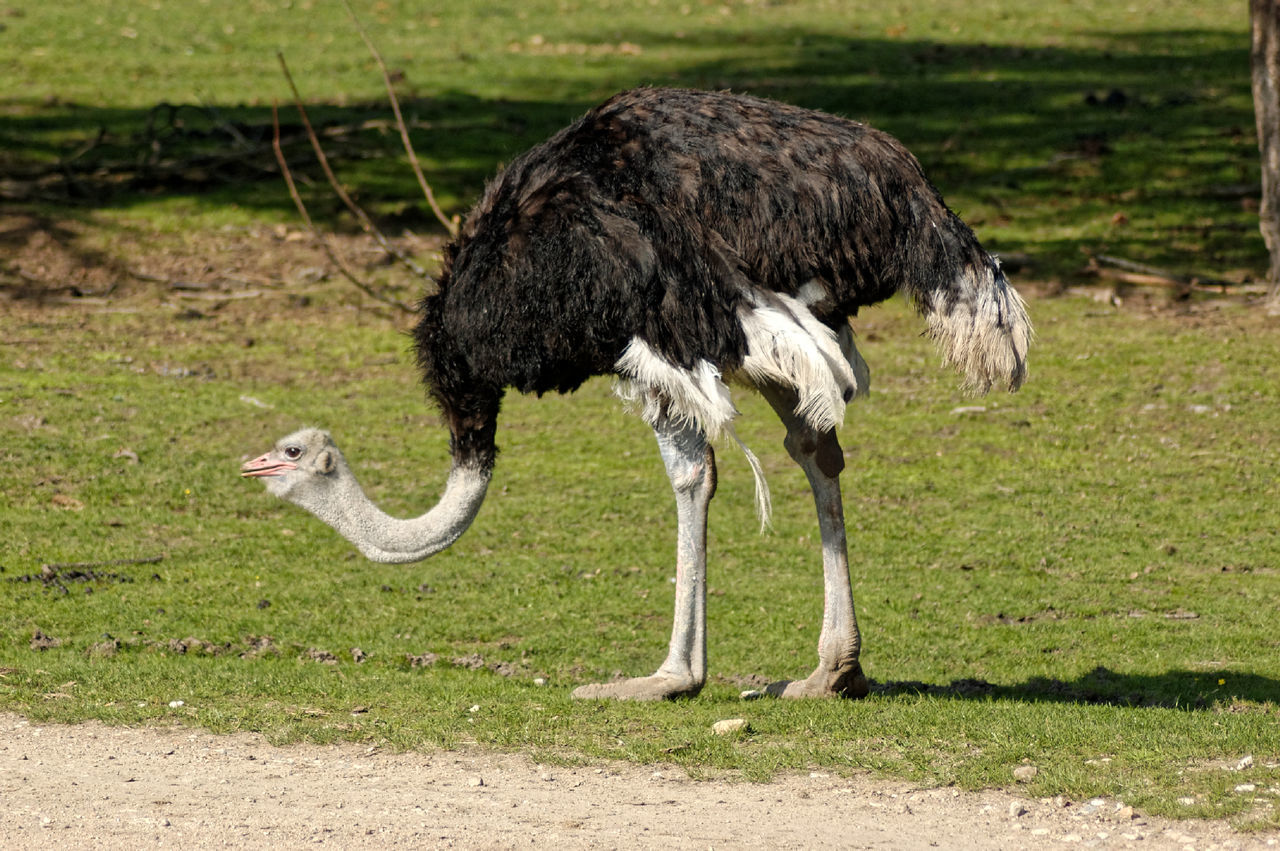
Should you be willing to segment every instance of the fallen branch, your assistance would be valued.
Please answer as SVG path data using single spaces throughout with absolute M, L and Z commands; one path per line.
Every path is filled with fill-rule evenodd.
M 180 183 L 221 185 L 276 178 L 276 170 L 270 166 L 270 128 L 266 125 L 230 124 L 209 108 L 200 111 L 216 124 L 209 130 L 186 129 L 170 114 L 168 128 L 162 126 L 166 117 L 156 110 L 178 110 L 169 104 L 158 104 L 145 129 L 125 140 L 112 138 L 103 127 L 68 154 L 52 163 L 8 168 L 0 178 L 0 201 L 46 200 L 62 204 L 91 205 L 114 192 Z M 367 150 L 358 135 L 366 131 L 395 132 L 395 122 L 382 117 L 314 128 L 314 132 L 329 145 L 339 145 L 342 158 L 380 155 Z M 281 130 L 281 143 L 286 149 L 311 142 L 304 130 L 290 124 Z M 409 127 L 431 129 L 429 121 L 411 120 Z
M 99 127 L 98 133 L 92 138 L 85 141 L 71 153 L 59 160 L 55 167 L 60 170 L 69 167 L 71 163 L 76 161 L 101 144 L 106 137 L 106 127 Z
M 215 126 L 237 141 L 243 147 L 249 147 L 251 143 L 233 122 L 228 120 L 223 117 L 220 110 L 215 106 L 202 102 L 201 106 L 214 122 Z
M 279 139 L 278 106 L 273 102 L 272 112 L 273 128 L 273 138 L 272 147 L 290 195 L 303 221 L 339 272 L 365 294 L 379 302 L 393 306 L 406 313 L 413 313 L 413 308 L 376 290 L 359 278 L 340 257 L 326 236 L 320 232 L 313 222 L 299 193 L 283 152 Z
M 172 282 L 170 278 L 147 273 L 133 268 L 127 268 L 126 271 L 131 277 L 145 282 L 160 283 L 170 285 Z
M 102 142 L 106 132 L 100 130 L 96 136 L 86 141 L 72 153 L 53 163 L 43 165 L 8 169 L 4 183 L 13 187 L 47 186 L 50 178 L 66 178 L 69 173 L 77 178 L 91 177 L 101 182 L 121 183 L 145 174 L 162 178 L 197 169 L 208 169 L 226 166 L 241 166 L 258 171 L 266 171 L 255 166 L 254 159 L 267 152 L 270 146 L 267 142 L 248 142 L 245 146 L 230 151 L 220 148 L 215 151 L 162 159 L 151 158 L 148 162 L 140 163 L 133 147 L 115 158 L 90 158 L 86 155 L 95 149 L 108 147 Z M 386 131 L 394 128 L 394 122 L 383 119 L 367 119 L 356 122 L 330 125 L 314 130 L 320 138 L 342 141 L 366 131 Z M 281 133 L 281 143 L 285 148 L 310 143 L 305 132 Z M 412 123 L 414 127 L 430 128 L 430 122 L 420 121 Z M 145 144 L 159 144 L 158 138 L 141 141 Z
M 219 302 L 263 297 L 266 293 L 261 290 L 249 290 L 228 292 L 224 291 L 216 292 L 198 292 L 187 290 L 176 292 L 177 297 L 195 300 L 202 300 L 214 302 Z
M 1171 287 L 1187 292 L 1194 290 L 1221 292 L 1226 292 L 1228 287 L 1237 286 L 1231 282 L 1215 278 L 1207 278 L 1189 274 L 1184 274 L 1110 255 L 1099 254 L 1091 256 L 1088 271 L 1113 280 L 1140 286 L 1164 286 Z M 1114 267 L 1106 270 L 1103 266 Z
M 386 253 L 400 262 L 421 278 L 430 279 L 426 271 L 405 254 L 393 247 L 364 211 L 354 201 L 338 180 L 331 167 L 321 144 L 313 129 L 298 90 L 282 53 L 277 51 L 277 57 L 294 98 L 294 102 L 322 170 L 335 193 L 360 223 L 363 230 L 375 238 Z M 273 115 L 273 127 L 278 127 L 278 119 Z
M 107 560 L 101 561 L 77 562 L 45 563 L 41 565 L 41 573 L 48 574 L 67 569 L 80 570 L 93 569 L 103 567 L 112 567 L 160 563 L 164 558 L 163 554 L 145 557 Z
M 362 23 L 356 15 L 348 0 L 342 0 L 344 6 L 366 46 L 372 55 L 380 70 L 405 151 L 423 194 L 434 214 L 445 228 L 451 237 L 456 237 L 458 232 L 457 221 L 447 218 L 438 204 L 416 156 L 385 61 L 368 35 Z

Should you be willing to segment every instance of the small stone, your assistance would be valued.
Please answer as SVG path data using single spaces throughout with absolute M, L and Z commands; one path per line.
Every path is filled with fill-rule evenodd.
M 1181 797 L 1176 800 L 1181 805 L 1190 806 L 1195 804 L 1195 797 Z
M 542 772 L 540 775 L 540 779 L 544 782 L 551 782 L 555 780 L 554 775 L 549 772 Z
M 544 686 L 547 684 L 547 680 L 542 677 L 535 677 L 533 680 L 533 684 L 536 686 Z
M 1049 834 L 1051 830 L 1042 827 L 1031 830 L 1031 835 L 1036 836 L 1045 836 Z
M 482 777 L 478 776 L 472 776 L 466 781 L 468 786 L 474 788 L 482 787 L 485 785 Z
M 1237 770 L 1245 770 L 1253 766 L 1254 762 L 1254 757 L 1251 755 L 1246 755 L 1238 761 L 1236 766 Z
M 1015 801 L 1009 804 L 1009 817 L 1014 819 L 1019 818 L 1029 812 L 1021 802 Z
M 1062 842 L 1067 843 L 1082 842 L 1082 835 L 1072 833 L 1064 835 L 1060 838 Z
M 754 700 L 762 698 L 765 696 L 765 692 L 758 689 L 750 689 L 740 692 L 740 700 Z
M 739 718 L 727 719 L 715 722 L 712 726 L 712 732 L 716 735 L 723 736 L 737 734 L 744 734 L 749 731 L 749 724 L 745 719 Z
M 1257 788 L 1255 784 L 1251 783 L 1243 783 L 1245 784 L 1240 784 L 1234 787 L 1234 791 L 1238 793 L 1250 793 L 1255 792 Z
M 1028 782 L 1035 778 L 1038 773 L 1038 767 L 1031 765 L 1021 765 L 1013 769 L 1013 776 L 1016 781 L 1024 783 Z
M 1132 820 L 1137 817 L 1133 807 L 1125 805 L 1119 808 L 1116 813 L 1116 817 L 1121 820 Z
M 185 702 L 181 700 L 173 700 L 168 703 L 169 708 L 179 708 L 185 705 Z

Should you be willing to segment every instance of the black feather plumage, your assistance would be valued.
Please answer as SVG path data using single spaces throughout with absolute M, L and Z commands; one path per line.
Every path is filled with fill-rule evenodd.
M 636 89 L 615 96 L 513 162 L 489 185 L 446 255 L 437 293 L 423 300 L 415 342 L 427 387 L 445 412 L 459 455 L 492 464 L 493 421 L 506 386 L 525 392 L 572 391 L 593 375 L 610 373 L 630 340 L 638 336 L 675 365 L 687 368 L 704 359 L 729 374 L 746 355 L 741 310 L 761 291 L 793 295 L 813 280 L 826 295 L 808 306 L 816 318 L 834 328 L 862 308 L 905 288 L 922 309 L 943 310 L 972 296 L 962 290 L 967 271 L 995 266 L 967 226 L 951 213 L 910 152 L 890 136 L 860 123 L 771 101 L 733 94 L 667 89 Z

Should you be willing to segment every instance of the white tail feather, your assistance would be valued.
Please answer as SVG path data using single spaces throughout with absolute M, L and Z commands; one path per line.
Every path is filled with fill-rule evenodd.
M 754 477 L 756 502 L 756 511 L 761 524 L 761 532 L 769 528 L 772 510 L 770 490 L 761 464 L 756 456 L 737 435 L 735 431 L 730 426 L 729 433 L 745 456 Z
M 775 295 L 778 305 L 758 305 L 742 315 L 742 326 L 747 338 L 747 352 L 741 370 L 747 381 L 752 384 L 769 382 L 795 388 L 799 399 L 796 414 L 821 431 L 835 428 L 843 422 L 846 402 L 866 392 L 868 375 L 865 364 L 853 346 L 851 331 L 844 340 L 834 331 L 816 319 L 803 303 L 783 295 Z
M 991 268 L 969 271 L 964 291 L 972 293 L 971 297 L 940 309 L 935 305 L 927 314 L 929 334 L 936 342 L 943 356 L 944 364 L 953 366 L 964 375 L 966 388 L 979 393 L 987 392 L 995 384 L 1006 386 L 1012 393 L 1025 381 L 1027 353 L 1033 332 L 1022 298 L 995 265 Z M 990 276 L 988 280 L 980 280 L 981 275 Z
M 620 378 L 617 393 L 625 402 L 644 404 L 639 416 L 652 426 L 663 413 L 677 421 L 695 425 L 710 438 L 717 436 L 737 415 L 728 387 L 723 383 L 719 369 L 706 360 L 699 360 L 692 370 L 681 368 L 657 352 L 641 338 L 634 336 L 615 365 Z
M 758 305 L 741 316 L 748 349 L 737 377 L 749 384 L 773 383 L 796 389 L 799 400 L 796 413 L 820 431 L 837 427 L 843 420 L 846 402 L 869 391 L 869 370 L 854 345 L 853 331 L 846 323 L 837 333 L 816 319 L 802 301 L 779 294 L 772 305 Z M 726 431 L 741 449 L 751 469 L 755 483 L 756 505 L 762 529 L 768 526 L 771 513 L 771 497 L 763 468 L 755 454 L 738 438 L 731 424 L 738 413 L 717 366 L 700 359 L 692 370 L 678 367 L 639 337 L 633 337 L 615 365 L 619 378 L 615 391 L 629 406 L 638 407 L 642 420 L 655 427 L 663 416 L 698 427 L 710 439 Z
M 642 405 L 639 416 L 651 426 L 655 426 L 663 415 L 697 426 L 709 439 L 726 430 L 743 452 L 752 471 L 755 486 L 756 506 L 762 529 L 768 526 L 771 513 L 771 497 L 761 464 L 756 456 L 736 435 L 731 423 L 738 413 L 732 403 L 730 391 L 721 379 L 720 371 L 706 360 L 700 360 L 693 370 L 682 369 L 669 361 L 640 338 L 634 337 L 615 366 L 620 376 L 615 392 L 629 405 Z

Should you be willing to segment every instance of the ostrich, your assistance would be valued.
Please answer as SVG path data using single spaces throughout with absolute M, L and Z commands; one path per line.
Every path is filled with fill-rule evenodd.
M 242 467 L 242 476 L 263 478 L 269 491 L 310 511 L 377 562 L 417 562 L 451 545 L 472 524 L 492 476 L 499 405 L 507 387 L 526 393 L 571 392 L 593 375 L 615 375 L 619 393 L 653 430 L 677 504 L 675 612 L 668 656 L 653 675 L 576 688 L 573 697 L 651 700 L 696 694 L 706 682 L 706 523 L 717 480 L 712 438 L 733 432 L 735 409 L 726 381 L 756 389 L 785 425 L 784 447 L 808 478 L 818 513 L 825 592 L 817 667 L 807 678 L 772 684 L 767 691 L 779 698 L 866 695 L 849 573 L 839 477 L 845 461 L 836 434 L 847 403 L 868 391 L 868 370 L 855 345 L 848 318 L 902 290 L 922 315 L 943 356 L 975 391 L 1022 385 L 1031 330 L 1022 300 L 968 227 L 950 211 L 913 156 L 895 138 L 860 123 L 763 99 L 726 93 L 644 88 L 618 94 L 516 159 L 489 185 L 444 259 L 437 292 L 422 300 L 414 344 L 428 394 L 438 404 L 451 436 L 452 468 L 439 504 L 416 519 L 391 519 L 366 497 L 329 434 L 304 428 Z M 759 508 L 766 519 L 770 501 L 759 463 L 739 440 L 754 473 Z

